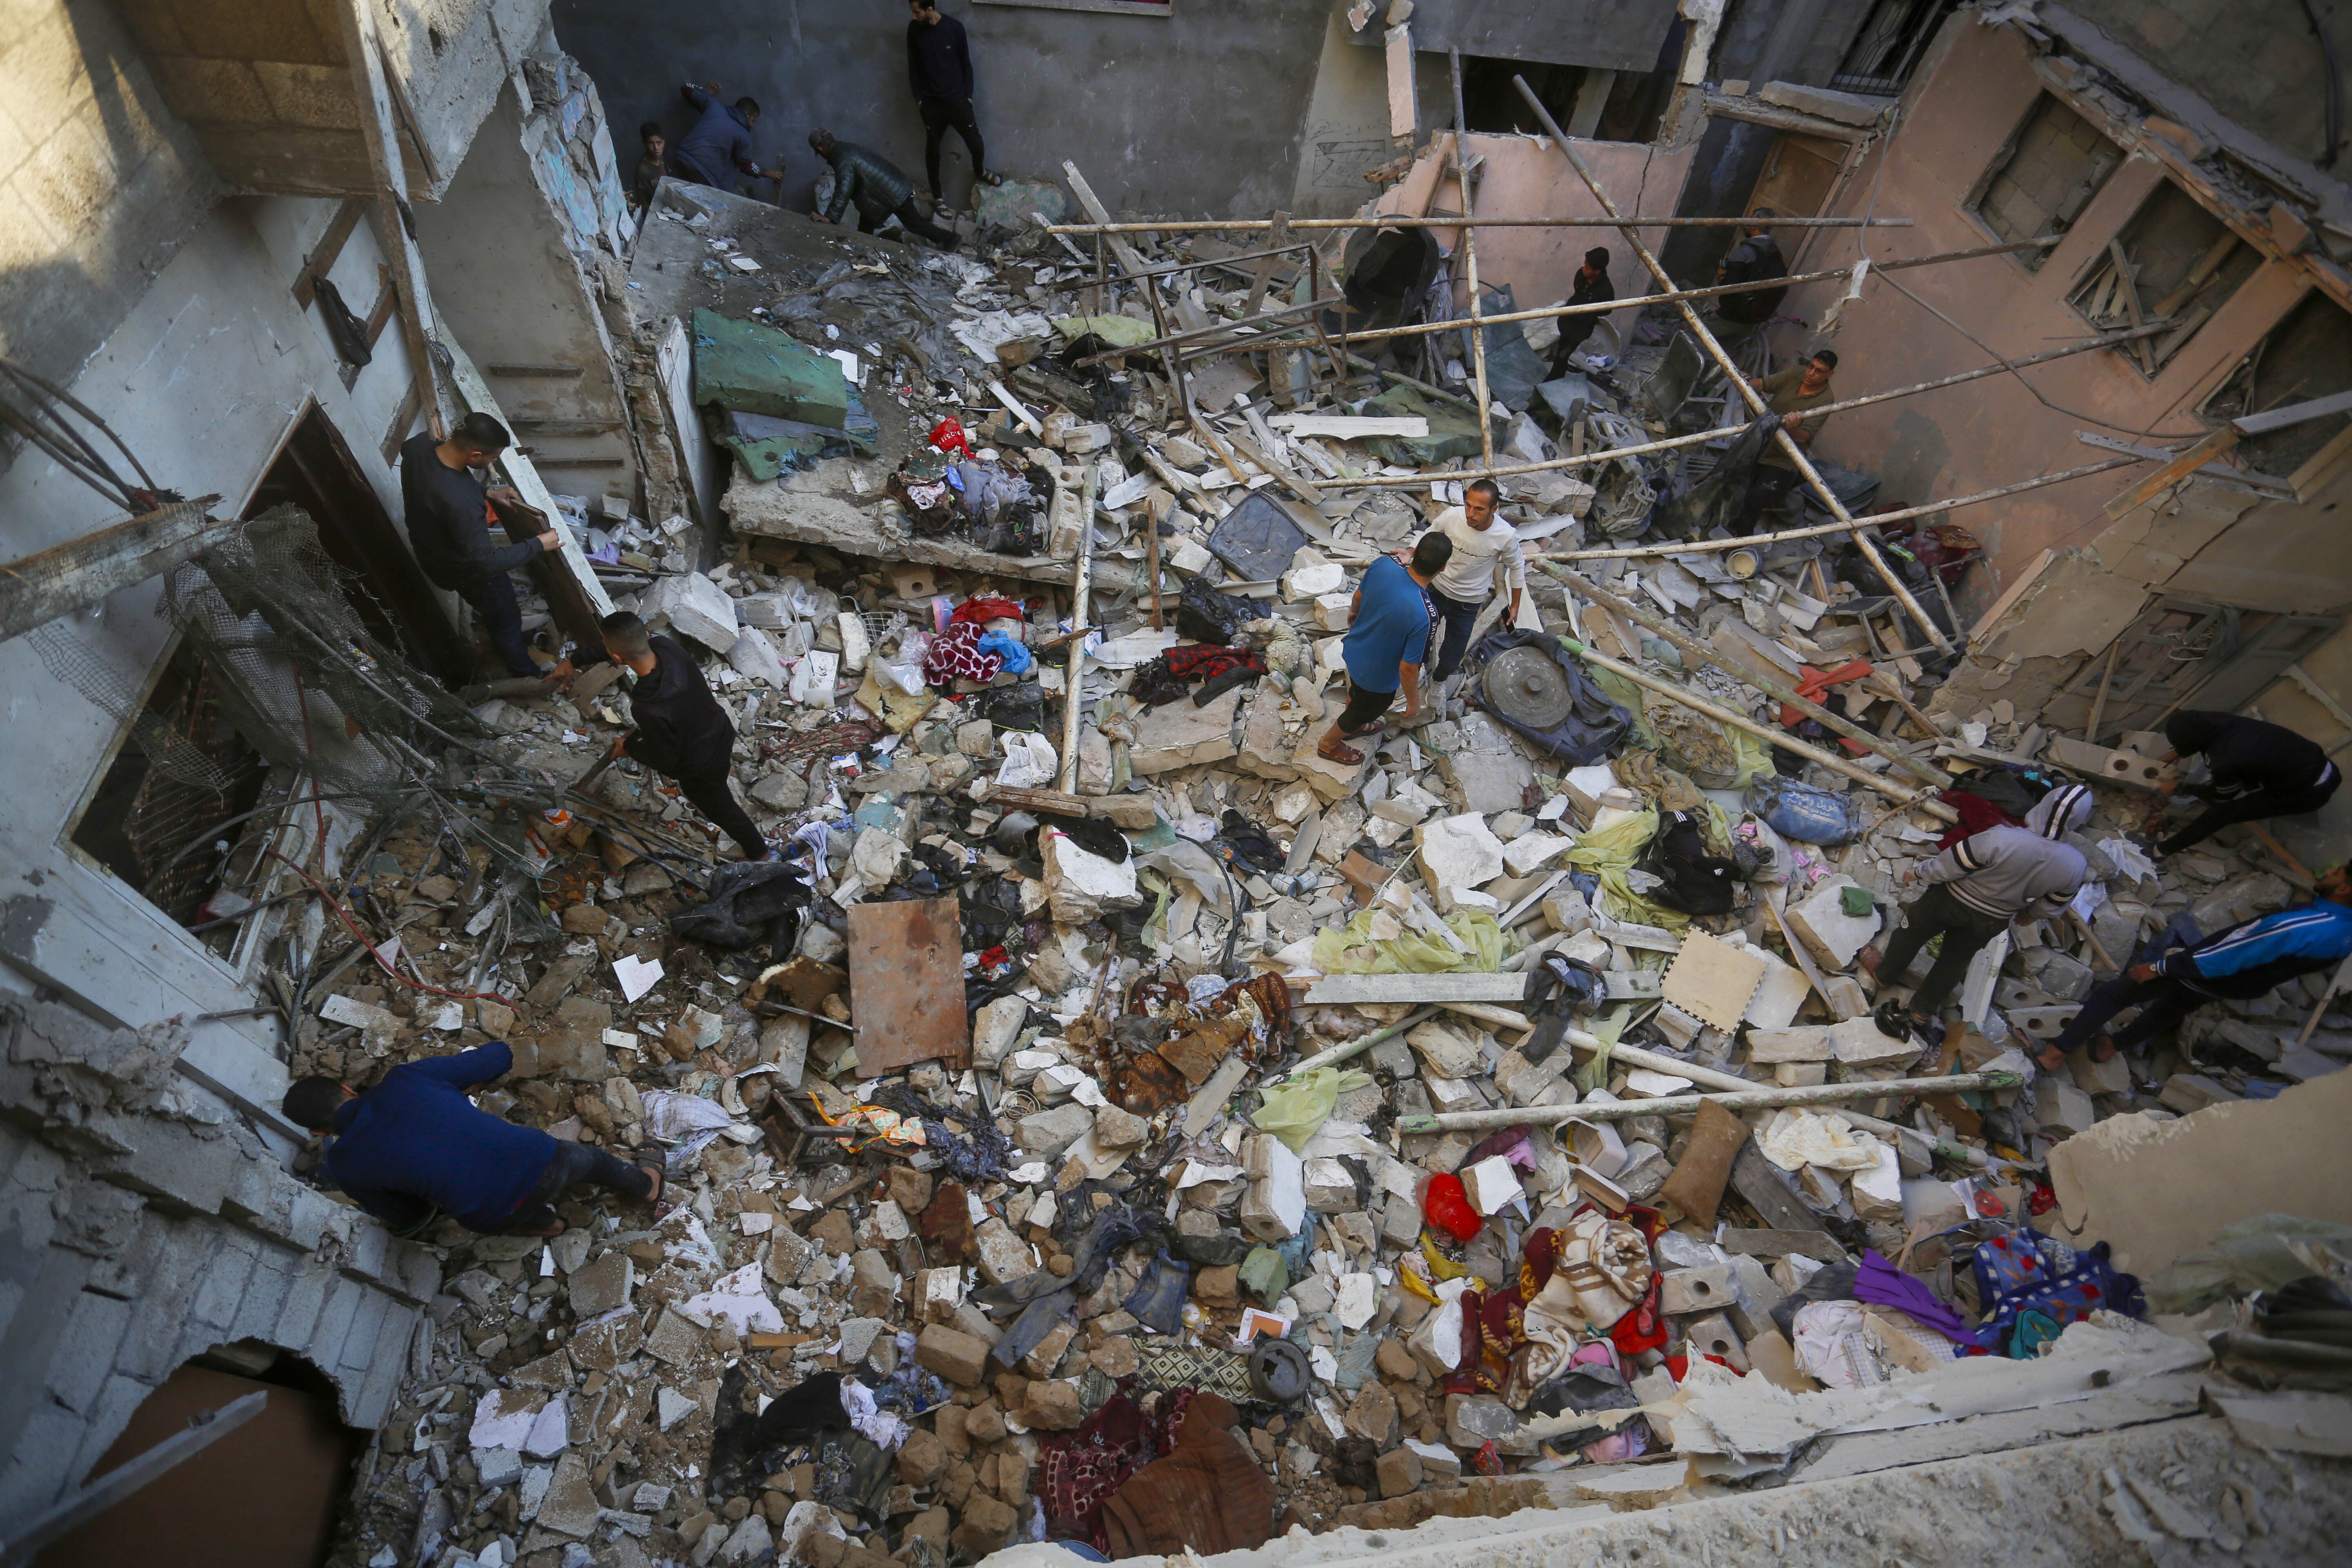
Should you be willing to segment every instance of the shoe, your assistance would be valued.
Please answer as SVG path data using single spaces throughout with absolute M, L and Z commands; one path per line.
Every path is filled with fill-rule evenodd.
M 974 175 L 977 183 L 992 188 L 1002 186 L 1004 182 L 1002 175 L 992 171 L 982 171 Z

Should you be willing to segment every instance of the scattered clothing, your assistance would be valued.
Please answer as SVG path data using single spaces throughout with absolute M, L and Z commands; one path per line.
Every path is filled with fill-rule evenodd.
M 949 689 L 959 679 L 985 683 L 993 679 L 1006 667 L 1003 656 L 982 649 L 982 634 L 980 623 L 973 621 L 953 622 L 932 641 L 923 658 L 923 670 L 928 685 Z
M 1257 1547 L 1272 1537 L 1275 1498 L 1271 1482 L 1246 1446 L 1234 1433 L 1240 1413 L 1219 1394 L 1201 1393 L 1187 1402 L 1178 1420 L 1174 1450 L 1137 1470 L 1101 1505 L 1106 1550 L 1114 1559 L 1194 1552 L 1202 1556 Z

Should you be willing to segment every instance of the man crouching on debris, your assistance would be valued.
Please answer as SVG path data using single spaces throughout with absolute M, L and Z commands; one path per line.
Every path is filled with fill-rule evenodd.
M 829 131 L 821 128 L 809 132 L 809 144 L 833 168 L 835 182 L 830 202 L 816 216 L 825 223 L 837 224 L 854 203 L 861 233 L 873 234 L 887 217 L 895 216 L 903 227 L 950 251 L 957 247 L 956 234 L 931 222 L 918 207 L 909 178 L 881 154 L 861 145 L 839 141 Z
M 781 851 L 771 847 L 733 795 L 730 784 L 735 730 L 692 658 L 671 638 L 651 636 L 642 619 L 633 614 L 618 611 L 599 622 L 608 657 L 632 672 L 631 708 L 634 728 L 613 745 L 612 756 L 626 755 L 677 782 L 681 792 L 709 820 L 734 838 L 748 860 L 781 860 Z
M 2352 868 L 2341 864 L 2320 872 L 2312 903 L 2239 922 L 2192 946 L 2176 949 L 2154 963 L 2137 963 L 2087 994 L 2081 1010 L 2039 1058 L 2043 1068 L 2055 1071 L 2070 1053 L 2090 1041 L 2094 1061 L 2110 1060 L 2119 1048 L 2135 1050 L 2208 1001 L 2252 999 L 2302 974 L 2333 969 L 2352 952 Z M 2103 1031 L 2116 1013 L 2134 1005 L 2140 1010 L 2132 1023 L 2112 1037 Z
M 1343 646 L 1349 691 L 1349 701 L 1318 745 L 1318 755 L 1350 767 L 1361 763 L 1363 754 L 1344 742 L 1378 726 L 1402 689 L 1407 700 L 1403 719 L 1410 723 L 1420 712 L 1420 675 L 1434 617 L 1428 587 L 1453 557 L 1453 542 L 1444 533 L 1431 531 L 1416 543 L 1408 567 L 1383 554 L 1367 569 L 1353 600 L 1350 623 Z
M 456 1055 L 424 1058 L 394 1067 L 375 1088 L 362 1094 L 331 1078 L 312 1075 L 294 1081 L 281 1102 L 286 1119 L 315 1133 L 330 1135 L 321 1167 L 337 1186 L 400 1235 L 419 1232 L 439 1210 L 476 1232 L 555 1237 L 565 1229 L 553 1206 L 569 1188 L 585 1182 L 636 1201 L 657 1201 L 665 1184 L 662 1168 L 656 1163 L 631 1164 L 599 1148 L 564 1141 L 489 1114 L 474 1106 L 467 1091 L 503 1076 L 514 1064 L 508 1044 L 496 1041 Z
M 522 632 L 520 605 L 508 573 L 535 557 L 560 549 L 562 538 L 551 527 L 516 543 L 494 544 L 490 533 L 493 502 L 538 519 L 511 488 L 488 486 L 483 474 L 510 443 L 508 429 L 488 414 L 474 411 L 457 421 L 445 440 L 423 432 L 400 447 L 404 518 L 412 549 L 425 576 L 437 586 L 457 594 L 476 614 L 509 675 L 524 679 L 543 673 L 530 655 Z
M 1922 946 L 1939 932 L 1944 940 L 1937 957 L 1910 1002 L 1910 1028 L 1915 1037 L 1932 1036 L 1940 1007 L 1964 977 L 1973 954 L 2014 921 L 2055 918 L 2078 893 L 2088 873 L 2085 858 L 2062 838 L 2088 820 L 2094 800 L 2086 785 L 2067 784 L 2052 791 L 2028 813 L 2024 826 L 1997 826 L 1961 840 L 1906 875 L 1935 884 L 1905 909 L 1905 924 L 1887 943 L 1883 958 L 1874 944 L 1856 955 L 1863 966 L 1883 987 L 1896 984 Z

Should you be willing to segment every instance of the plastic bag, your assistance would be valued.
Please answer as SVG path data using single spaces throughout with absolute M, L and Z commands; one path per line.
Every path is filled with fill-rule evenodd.
M 1339 1094 L 1370 1086 L 1373 1080 L 1364 1072 L 1339 1067 L 1325 1067 L 1263 1089 L 1260 1107 L 1251 1120 L 1259 1130 L 1275 1135 L 1296 1153 L 1301 1152 L 1331 1115 Z
M 1843 845 L 1858 835 L 1864 824 L 1860 805 L 1850 798 L 1775 774 L 1758 778 L 1746 792 L 1745 805 L 1785 838 L 1828 846 Z
M 1324 928 L 1314 939 L 1312 961 L 1317 970 L 1327 974 L 1372 973 L 1495 973 L 1513 947 L 1493 915 L 1482 910 L 1457 910 L 1444 921 L 1469 951 L 1460 952 L 1436 935 L 1409 931 L 1394 939 L 1373 941 L 1370 928 L 1377 911 L 1368 910 L 1358 914 L 1340 929 Z
M 1424 1189 L 1423 1205 L 1425 1220 L 1432 1226 L 1444 1230 L 1459 1242 L 1466 1243 L 1475 1238 L 1483 1227 L 1483 1220 L 1469 1201 L 1459 1177 L 1446 1173 L 1432 1176 Z
M 1023 788 L 1051 788 L 1058 773 L 1058 752 L 1043 735 L 1009 730 L 1000 737 L 1006 755 L 995 782 L 1002 786 Z
M 910 628 L 903 637 L 897 651 L 887 656 L 877 656 L 874 660 L 876 669 L 883 682 L 904 695 L 922 696 L 928 689 L 923 666 L 932 641 L 931 634 Z

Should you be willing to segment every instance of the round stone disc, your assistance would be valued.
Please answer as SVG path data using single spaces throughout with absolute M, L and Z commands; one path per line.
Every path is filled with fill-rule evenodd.
M 1514 721 L 1535 730 L 1551 730 L 1569 718 L 1574 707 L 1574 696 L 1564 672 L 1553 659 L 1533 646 L 1509 648 L 1489 660 L 1483 676 L 1486 700 L 1498 711 Z

